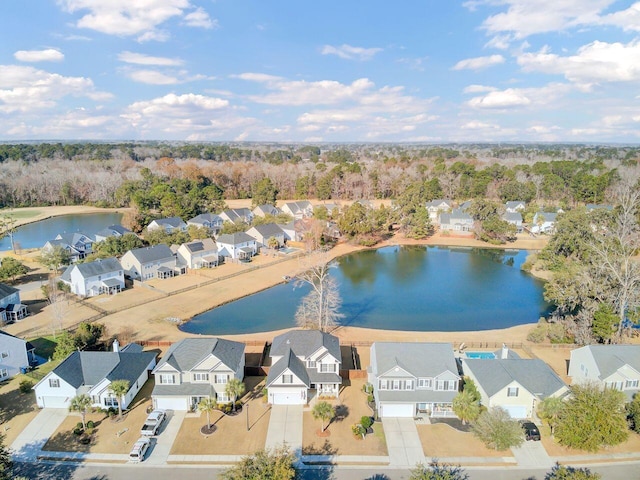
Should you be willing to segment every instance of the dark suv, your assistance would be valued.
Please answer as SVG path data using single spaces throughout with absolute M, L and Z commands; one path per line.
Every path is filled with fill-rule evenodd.
M 532 422 L 528 421 L 520 421 L 527 441 L 532 440 L 536 441 L 540 441 L 541 437 L 538 427 Z

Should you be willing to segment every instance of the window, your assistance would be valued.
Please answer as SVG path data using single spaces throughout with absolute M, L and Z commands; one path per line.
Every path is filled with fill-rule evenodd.
M 629 389 L 630 388 L 638 388 L 639 382 L 636 378 L 635 380 L 627 380 L 625 383 L 625 388 Z
M 105 397 L 103 402 L 105 407 L 109 408 L 110 407 L 116 407 L 118 406 L 118 402 L 116 398 L 117 397 L 109 396 L 107 397 Z
M 282 383 L 288 384 L 292 384 L 293 382 L 293 375 L 289 374 L 282 376 Z
M 412 380 L 391 379 L 387 380 L 383 379 L 379 381 L 379 390 L 414 390 L 414 381 Z
M 323 373 L 334 373 L 335 371 L 335 365 L 333 364 L 326 364 L 322 363 L 321 365 L 320 363 L 320 371 Z
M 2 351 L 0 355 L 2 359 L 9 357 L 9 352 L 7 351 Z
M 1 369 L 0 370 L 0 379 L 3 379 L 8 378 L 8 370 L 5 368 Z
M 49 381 L 49 387 L 52 388 L 58 388 L 60 387 L 60 383 L 59 379 L 55 378 L 50 378 Z
M 205 382 L 209 381 L 209 374 L 207 373 L 193 373 L 193 381 L 196 382 Z
M 509 387 L 507 392 L 507 396 L 510 397 L 517 397 L 519 392 L 519 388 L 517 387 Z
M 217 374 L 215 377 L 215 383 L 224 384 L 228 383 L 228 375 L 226 374 Z
M 159 383 L 162 384 L 175 384 L 175 376 L 172 374 L 160 374 L 159 377 Z
M 226 393 L 222 392 L 221 393 L 217 393 L 217 401 L 221 403 L 226 403 L 230 402 L 230 398 L 229 397 Z
M 418 379 L 418 388 L 432 388 L 432 379 L 430 378 L 422 378 Z
M 313 360 L 308 360 L 307 363 L 307 368 L 316 368 L 316 362 Z

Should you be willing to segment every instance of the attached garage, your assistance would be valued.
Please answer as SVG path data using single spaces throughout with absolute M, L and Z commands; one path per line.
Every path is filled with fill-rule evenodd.
M 502 406 L 509 414 L 513 419 L 523 419 L 528 417 L 527 412 L 527 407 L 520 405 L 513 405 L 509 406 Z
M 381 417 L 413 417 L 415 412 L 415 404 L 393 404 L 385 403 L 380 405 L 380 411 L 379 413 Z
M 281 391 L 269 391 L 269 399 L 271 404 L 276 405 L 303 405 L 307 403 L 306 394 L 306 387 L 305 389 Z M 272 390 L 276 390 L 274 387 Z
M 180 411 L 188 411 L 188 402 L 186 397 L 154 397 L 154 408 L 160 409 Z
M 43 408 L 68 408 L 70 404 L 70 398 L 61 396 L 42 396 L 41 399 L 41 403 Z

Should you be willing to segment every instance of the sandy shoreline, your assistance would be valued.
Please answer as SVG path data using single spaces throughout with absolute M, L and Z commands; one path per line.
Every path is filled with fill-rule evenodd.
M 22 212 L 26 213 L 33 212 L 38 212 L 36 215 L 25 218 L 17 218 L 14 225 L 16 228 L 22 226 L 51 218 L 56 216 L 101 213 L 123 213 L 131 209 L 126 207 L 118 208 L 106 208 L 78 205 L 76 206 L 55 206 L 33 207 L 28 207 L 12 209 L 4 209 L 0 211 L 0 214 L 8 214 Z

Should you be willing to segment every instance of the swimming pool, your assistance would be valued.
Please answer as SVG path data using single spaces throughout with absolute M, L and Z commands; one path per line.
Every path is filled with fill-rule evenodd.
M 496 357 L 495 353 L 489 352 L 473 352 L 469 351 L 471 352 L 465 352 L 465 354 L 466 358 L 471 359 L 495 359 Z

